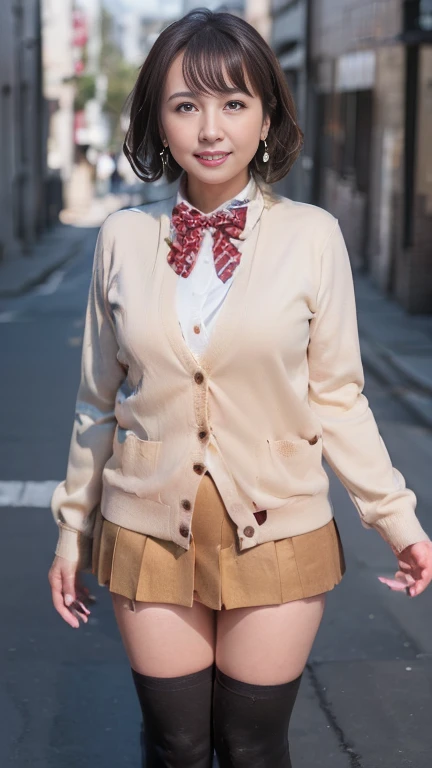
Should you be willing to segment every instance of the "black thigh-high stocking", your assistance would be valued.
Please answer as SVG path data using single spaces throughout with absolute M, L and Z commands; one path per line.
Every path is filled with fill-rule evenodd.
M 214 664 L 195 673 L 177 677 L 162 678 L 143 675 L 131 669 L 143 716 L 142 750 L 143 756 L 143 765 L 147 768 L 210 768 L 212 764 L 213 754 L 212 723 L 212 693 L 214 673 Z
M 226 675 L 217 668 L 214 687 L 213 720 L 215 746 L 220 768 L 291 768 L 288 735 L 289 723 L 299 688 L 302 675 L 290 682 L 277 685 L 255 685 L 236 680 Z

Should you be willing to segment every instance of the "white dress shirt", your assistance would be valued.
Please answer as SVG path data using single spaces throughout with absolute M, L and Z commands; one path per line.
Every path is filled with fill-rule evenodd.
M 210 335 L 227 294 L 238 271 L 238 266 L 225 284 L 217 275 L 214 265 L 212 227 L 205 230 L 196 262 L 192 271 L 186 278 L 179 276 L 176 289 L 176 309 L 182 333 L 187 345 L 198 362 L 208 343 Z M 211 212 L 235 206 L 238 201 L 249 201 L 246 225 L 236 245 L 241 252 L 243 243 L 240 241 L 245 239 L 261 214 L 263 205 L 261 195 L 257 195 L 257 186 L 251 175 L 248 184 L 233 198 Z M 205 457 L 206 470 L 212 475 L 214 466 L 218 467 L 218 456 L 211 441 L 206 448 Z M 176 204 L 183 202 L 191 206 L 185 194 L 184 176 L 180 184 Z M 173 229 L 171 235 L 176 236 Z
M 179 276 L 176 291 L 176 305 L 180 326 L 185 340 L 190 350 L 197 359 L 207 346 L 209 338 L 224 300 L 236 275 L 237 269 L 225 283 L 218 277 L 214 265 L 212 228 L 204 230 L 204 235 L 195 265 L 189 276 L 185 278 Z M 234 198 L 218 207 L 207 216 L 212 214 L 219 210 L 230 208 L 235 201 L 244 201 L 253 198 L 255 194 L 255 182 L 251 176 L 248 184 Z M 191 205 L 184 195 L 184 188 L 181 184 L 177 197 L 177 204 L 184 202 Z

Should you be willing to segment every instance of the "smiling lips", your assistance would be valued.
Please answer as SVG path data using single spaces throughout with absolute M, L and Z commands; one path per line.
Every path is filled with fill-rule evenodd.
M 196 154 L 195 156 L 200 163 L 210 166 L 214 166 L 222 164 L 226 159 L 230 153 L 224 153 L 216 152 L 214 153 L 208 153 Z
M 219 160 L 223 157 L 225 157 L 230 153 L 226 152 L 219 152 L 212 154 L 214 153 L 209 152 L 209 153 L 198 155 L 198 157 L 200 157 L 204 160 Z

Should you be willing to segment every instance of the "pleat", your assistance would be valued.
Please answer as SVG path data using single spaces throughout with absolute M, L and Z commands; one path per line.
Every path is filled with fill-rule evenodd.
M 117 526 L 118 530 L 112 554 L 110 590 L 131 599 L 135 599 L 136 591 L 136 587 L 139 579 L 142 560 L 146 544 L 147 536 L 143 535 L 137 535 L 136 532 Z
M 295 550 L 292 537 L 273 542 L 278 564 L 279 576 L 281 587 L 281 602 L 286 602 L 294 600 L 302 599 L 304 595 L 300 573 L 302 569 L 302 564 L 297 561 Z M 314 557 L 317 553 L 309 552 L 309 557 Z
M 318 530 L 298 536 L 265 543 L 241 552 L 238 546 L 236 526 L 228 515 L 216 486 L 209 475 L 204 475 L 199 486 L 193 515 L 191 545 L 187 551 L 173 542 L 161 540 L 119 527 L 98 515 L 95 524 L 92 561 L 92 570 L 101 584 L 133 601 L 175 604 L 190 607 L 195 600 L 215 610 L 278 604 L 308 597 L 328 591 L 341 581 L 346 568 L 342 543 L 335 519 Z
M 111 521 L 104 520 L 100 540 L 100 545 L 99 556 L 97 566 L 97 579 L 100 586 L 110 586 L 110 582 L 112 573 L 112 565 L 113 557 L 117 535 L 120 527 L 110 522 Z
M 182 547 L 172 542 L 158 540 L 148 536 L 146 540 L 138 578 L 136 580 L 136 590 L 135 597 L 136 601 L 168 603 L 191 607 L 193 603 L 194 575 L 195 547 L 192 540 L 189 550 L 185 551 Z
M 195 569 L 194 598 L 215 610 L 219 610 L 222 604 L 221 589 L 221 578 L 219 556 L 222 545 L 226 546 L 227 541 L 223 541 L 223 532 L 226 526 L 226 510 L 216 486 L 209 475 L 205 475 L 202 479 L 198 491 L 192 523 L 192 528 L 196 552 L 195 561 Z M 228 538 L 228 543 L 232 540 Z
M 303 592 L 303 597 L 309 597 L 331 589 L 341 580 L 344 570 L 344 564 L 339 555 L 338 539 L 336 532 L 334 521 L 330 521 L 330 523 L 314 531 L 292 538 L 296 561 L 299 565 L 299 569 Z
M 267 542 L 239 553 L 234 545 L 220 551 L 220 566 L 222 586 L 222 601 L 226 609 L 262 605 L 280 604 L 282 600 L 279 571 L 274 542 Z
M 99 559 L 102 531 L 104 520 L 99 507 L 96 512 L 95 523 L 93 532 L 92 549 L 92 567 L 91 569 L 93 574 L 97 575 L 97 571 Z

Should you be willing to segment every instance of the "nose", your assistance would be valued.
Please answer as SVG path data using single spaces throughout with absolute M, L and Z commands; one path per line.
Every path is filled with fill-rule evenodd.
M 209 144 L 222 140 L 224 136 L 223 128 L 216 112 L 212 110 L 202 114 L 202 117 L 199 134 L 199 141 L 205 142 Z

